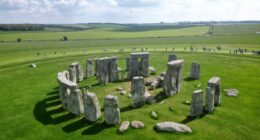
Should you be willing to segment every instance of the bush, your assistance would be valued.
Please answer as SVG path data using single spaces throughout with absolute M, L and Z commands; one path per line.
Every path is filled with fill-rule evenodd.
M 21 42 L 22 40 L 23 39 L 19 38 L 18 37 L 17 42 Z
M 66 37 L 65 35 L 63 38 L 64 41 L 67 41 L 68 39 L 67 35 Z

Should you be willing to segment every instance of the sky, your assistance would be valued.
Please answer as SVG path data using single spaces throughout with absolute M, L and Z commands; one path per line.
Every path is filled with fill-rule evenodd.
M 260 0 L 0 0 L 0 23 L 86 23 L 93 22 L 108 23 L 106 22 L 115 23 L 149 23 L 168 22 L 191 21 L 207 21 L 244 20 L 260 20 Z

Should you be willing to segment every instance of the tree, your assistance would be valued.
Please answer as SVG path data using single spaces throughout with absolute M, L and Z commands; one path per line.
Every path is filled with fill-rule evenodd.
M 68 39 L 67 35 L 66 37 L 65 35 L 63 38 L 64 41 L 67 41 Z
M 21 42 L 23 40 L 21 38 L 17 38 L 17 42 Z

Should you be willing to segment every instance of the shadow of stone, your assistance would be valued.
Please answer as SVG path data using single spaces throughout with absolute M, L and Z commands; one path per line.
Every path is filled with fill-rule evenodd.
M 35 104 L 35 106 L 33 112 L 35 119 L 45 125 L 52 124 L 58 124 L 67 121 L 76 117 L 76 116 L 70 113 L 65 114 L 61 116 L 54 118 L 52 118 L 52 115 L 65 112 L 65 110 L 60 106 L 61 104 L 60 100 L 57 101 L 58 98 L 59 100 L 58 91 L 59 90 L 56 90 L 46 94 L 49 95 L 53 95 L 55 96 L 50 96 L 45 99 L 42 100 Z M 48 111 L 46 110 L 51 107 L 56 107 L 58 108 Z
M 198 118 L 200 119 L 204 118 L 207 114 L 204 113 L 198 116 L 193 117 L 189 116 L 187 116 L 183 121 L 182 119 L 181 123 L 184 124 L 188 123 Z
M 90 122 L 88 122 L 85 118 L 84 116 L 83 118 L 72 123 L 62 128 L 63 131 L 67 133 L 71 133 L 72 132 L 80 129 L 87 126 L 95 124 L 96 123 Z
M 161 92 L 160 92 L 154 96 L 155 99 L 157 103 L 162 101 L 166 99 L 167 98 L 168 98 L 164 93 L 162 90 Z
M 91 87 L 101 86 L 103 84 L 97 83 L 93 84 L 92 83 Z
M 183 80 L 188 82 L 191 81 L 195 81 L 197 79 L 195 79 L 188 77 Z
M 128 106 L 120 108 L 120 112 L 125 112 L 130 111 L 135 109 L 139 109 L 137 108 L 136 108 L 131 105 Z
M 196 119 L 196 117 L 187 116 L 184 120 L 181 121 L 182 124 L 185 124 L 190 122 Z
M 57 90 L 58 92 L 58 89 L 54 88 L 54 91 L 47 93 L 47 95 L 57 95 L 58 94 Z
M 82 132 L 82 135 L 93 135 L 97 134 L 106 129 L 113 127 L 113 125 L 108 125 L 104 122 L 100 123 L 97 123 L 94 125 L 88 128 Z

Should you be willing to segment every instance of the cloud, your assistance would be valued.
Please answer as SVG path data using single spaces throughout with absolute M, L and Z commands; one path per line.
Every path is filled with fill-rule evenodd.
M 231 1 L 221 0 L 148 0 L 0 0 L 0 23 L 67 23 L 90 22 L 117 22 L 124 23 L 129 22 L 133 23 L 140 22 L 158 22 L 163 21 L 167 22 L 186 21 L 216 20 L 260 20 L 260 6 L 260 1 L 256 0 L 233 0 Z

